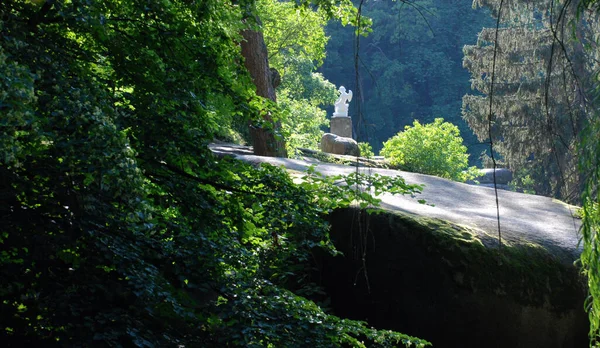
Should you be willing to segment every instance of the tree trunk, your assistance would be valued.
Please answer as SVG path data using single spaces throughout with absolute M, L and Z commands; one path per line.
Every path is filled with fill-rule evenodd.
M 256 87 L 256 94 L 260 96 L 276 102 L 276 95 L 271 72 L 268 62 L 268 53 L 262 32 L 247 29 L 242 32 L 243 40 L 241 44 L 242 54 L 245 59 L 245 66 L 249 72 Z M 264 110 L 263 115 L 267 127 L 250 124 L 250 133 L 252 138 L 255 155 L 275 157 L 287 157 L 284 139 L 281 135 L 276 135 L 281 127 L 280 122 L 274 122 L 269 112 Z

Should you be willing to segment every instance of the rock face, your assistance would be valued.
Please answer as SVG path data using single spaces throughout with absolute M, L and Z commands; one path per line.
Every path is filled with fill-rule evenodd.
M 316 265 L 320 271 L 315 275 L 331 300 L 330 308 L 339 316 L 368 321 L 370 326 L 396 330 L 428 340 L 436 347 L 542 347 L 546 348 L 587 347 L 589 323 L 583 305 L 587 289 L 573 263 L 580 255 L 577 232 L 581 222 L 570 215 L 575 209 L 550 198 L 507 191 L 498 192 L 502 229 L 503 247 L 499 251 L 497 240 L 491 236 L 497 233 L 495 194 L 488 188 L 460 183 L 428 175 L 376 168 L 364 168 L 291 159 L 257 156 L 213 144 L 213 151 L 220 154 L 235 153 L 236 158 L 253 164 L 268 163 L 297 171 L 304 171 L 316 164 L 316 170 L 325 175 L 349 174 L 357 171 L 389 176 L 401 175 L 408 183 L 425 185 L 423 192 L 415 198 L 385 194 L 381 196 L 383 208 L 396 210 L 368 216 L 357 209 L 341 209 L 330 215 L 331 239 L 343 256 L 315 255 Z M 428 204 L 420 204 L 416 198 L 425 200 Z
M 334 154 L 344 155 L 359 156 L 360 154 L 359 148 L 357 142 L 351 138 L 343 137 L 330 133 L 326 133 L 322 136 L 321 143 L 321 151 Z
M 543 248 L 528 243 L 507 245 L 500 250 L 486 245 L 494 245 L 494 238 L 478 235 L 467 228 L 440 220 L 387 211 L 369 215 L 355 208 L 339 209 L 330 215 L 331 237 L 342 256 L 320 255 L 317 262 L 320 270 L 319 278 L 331 300 L 331 307 L 336 315 L 366 321 L 370 326 L 395 330 L 430 341 L 436 347 L 543 347 L 547 348 L 588 347 L 588 320 L 583 308 L 586 290 L 578 270 L 571 264 L 561 263 Z
M 469 185 L 429 175 L 377 168 L 356 167 L 355 161 L 349 165 L 322 163 L 315 159 L 305 160 L 257 156 L 240 152 L 237 148 L 228 150 L 225 146 L 210 147 L 217 153 L 230 153 L 240 160 L 253 164 L 268 163 L 277 166 L 283 166 L 294 171 L 304 171 L 316 165 L 315 170 L 325 176 L 346 175 L 357 172 L 368 175 L 375 174 L 386 176 L 401 176 L 410 184 L 424 185 L 423 192 L 417 196 L 384 194 L 380 196 L 384 208 L 432 218 L 436 218 L 475 228 L 483 237 L 487 234 L 496 235 L 498 229 L 496 200 L 494 190 L 478 185 Z M 578 259 L 581 252 L 578 232 L 581 221 L 572 216 L 576 208 L 547 197 L 525 194 L 503 190 L 499 190 L 498 198 L 501 221 L 502 238 L 511 241 L 527 241 L 541 245 L 554 256 L 563 259 L 565 264 L 572 264 L 574 260 Z M 419 199 L 425 200 L 427 204 L 419 204 Z

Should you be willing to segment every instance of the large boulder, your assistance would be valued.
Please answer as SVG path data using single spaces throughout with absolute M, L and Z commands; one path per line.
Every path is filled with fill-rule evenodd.
M 355 140 L 351 138 L 343 137 L 330 133 L 326 133 L 322 136 L 321 143 L 321 149 L 323 152 L 335 154 L 344 155 L 359 156 L 360 154 L 358 144 Z
M 329 307 L 337 316 L 366 321 L 370 326 L 395 330 L 430 341 L 437 348 L 451 347 L 528 348 L 534 347 L 557 348 L 588 347 L 589 322 L 584 307 L 588 287 L 571 260 L 563 262 L 545 246 L 555 242 L 546 235 L 538 235 L 533 239 L 514 240 L 498 249 L 496 240 L 473 229 L 441 220 L 397 212 L 381 211 L 373 213 L 352 207 L 334 211 L 329 215 L 331 240 L 340 254 L 335 256 L 322 252 L 316 254 L 316 264 L 319 270 L 313 279 L 319 279 L 330 300 Z M 553 231 L 553 221 L 545 221 L 547 230 Z M 562 253 L 570 252 L 566 247 Z
M 496 171 L 496 185 L 507 185 L 513 178 L 513 174 L 509 169 L 505 168 L 496 168 L 495 173 Z M 494 184 L 494 169 L 490 168 L 481 169 L 482 174 L 478 177 L 474 179 L 481 184 Z

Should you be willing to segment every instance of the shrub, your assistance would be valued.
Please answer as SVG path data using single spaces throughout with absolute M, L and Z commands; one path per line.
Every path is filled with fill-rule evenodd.
M 527 168 L 527 166 L 522 166 L 524 167 L 519 168 L 514 172 L 514 176 L 513 180 L 509 183 L 509 187 L 514 191 L 521 192 L 529 194 L 536 194 L 536 188 L 540 188 L 544 184 L 535 181 L 534 177 L 538 177 L 535 171 L 536 168 Z
M 374 155 L 373 150 L 371 146 L 368 142 L 359 142 L 358 144 L 360 152 L 360 156 L 367 158 L 372 158 Z
M 468 159 L 467 148 L 462 144 L 463 140 L 460 135 L 458 127 L 448 122 L 444 122 L 442 118 L 436 118 L 433 123 L 422 125 L 416 119 L 412 126 L 406 126 L 404 131 L 400 132 L 384 143 L 381 153 L 391 164 L 405 170 L 439 176 L 460 181 L 465 181 L 475 174 L 476 168 L 468 168 Z

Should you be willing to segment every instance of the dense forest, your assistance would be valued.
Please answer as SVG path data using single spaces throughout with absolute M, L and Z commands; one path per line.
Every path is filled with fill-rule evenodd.
M 599 228 L 600 134 L 597 36 L 600 10 L 599 1 L 454 0 L 450 1 L 252 0 L 150 0 L 144 1 L 10 0 L 0 3 L 0 298 L 0 341 L 9 346 L 188 346 L 278 347 L 283 346 L 427 346 L 428 341 L 334 315 L 314 274 L 314 253 L 338 253 L 330 239 L 325 217 L 334 210 L 362 200 L 361 207 L 378 203 L 370 195 L 347 188 L 366 182 L 359 174 L 344 179 L 349 186 L 337 185 L 339 178 L 324 177 L 309 171 L 298 184 L 285 170 L 267 165 L 255 166 L 213 155 L 207 145 L 217 140 L 252 144 L 255 155 L 294 157 L 298 148 L 317 148 L 341 84 L 356 92 L 351 109 L 357 141 L 370 143 L 377 153 L 384 142 L 417 120 L 424 124 L 441 118 L 458 126 L 473 164 L 482 165 L 479 156 L 485 150 L 494 164 L 512 168 L 520 186 L 581 205 L 583 251 L 580 262 L 591 292 L 588 303 L 591 345 L 600 337 L 600 289 Z M 376 190 L 410 194 L 422 189 L 399 178 L 377 178 Z
M 372 20 L 372 33 L 365 37 L 359 37 L 358 47 L 353 29 L 331 22 L 326 31 L 331 38 L 327 47 L 327 57 L 321 71 L 329 80 L 337 85 L 345 85 L 360 92 L 360 110 L 355 102 L 351 114 L 355 118 L 357 138 L 361 141 L 369 142 L 377 153 L 382 147 L 382 143 L 417 120 L 423 123 L 429 123 L 440 117 L 457 125 L 468 149 L 472 165 L 480 162 L 479 156 L 487 147 L 478 141 L 461 116 L 462 96 L 470 92 L 469 72 L 462 67 L 463 45 L 475 43 L 479 30 L 492 24 L 493 20 L 486 10 L 473 10 L 471 1 L 415 1 L 410 3 L 398 1 L 366 1 L 362 7 L 362 14 Z M 355 52 L 359 55 L 358 70 L 355 74 Z

